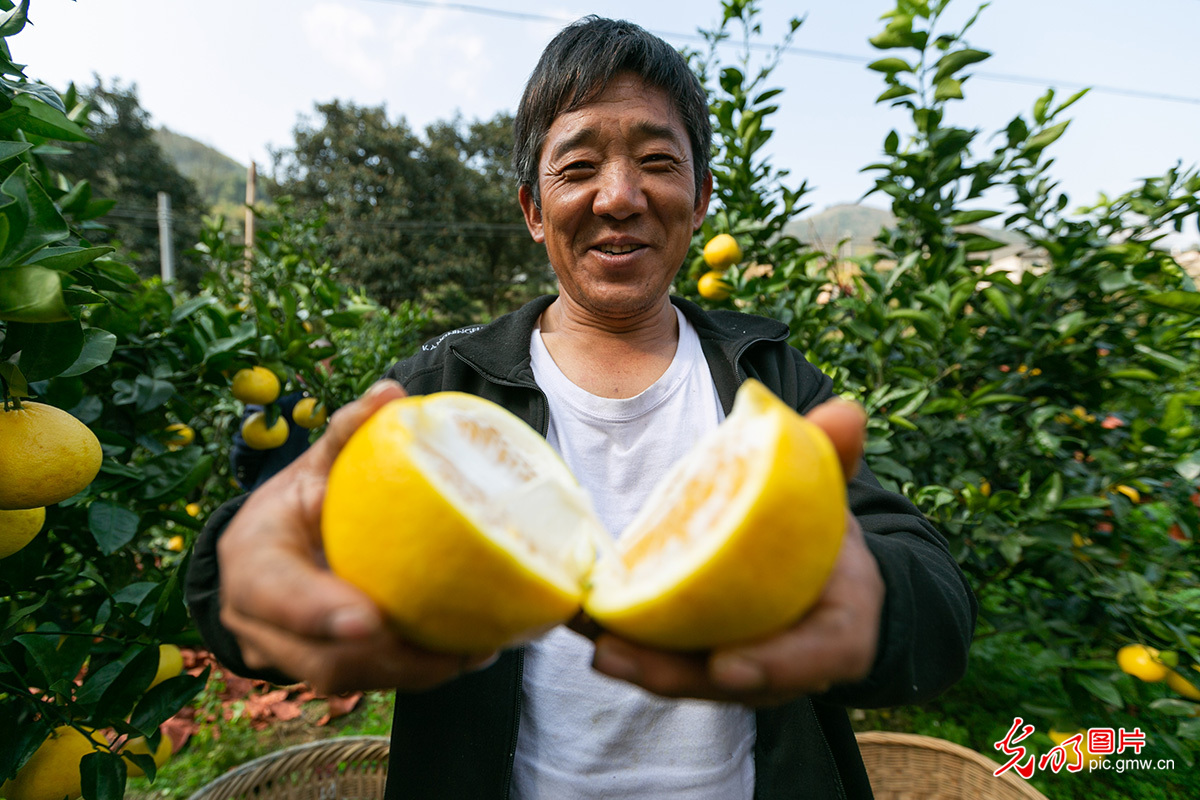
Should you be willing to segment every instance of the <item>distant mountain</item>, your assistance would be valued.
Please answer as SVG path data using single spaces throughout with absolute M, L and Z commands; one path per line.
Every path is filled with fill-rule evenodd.
M 163 127 L 154 131 L 155 139 L 165 156 L 173 162 L 178 170 L 195 183 L 205 201 L 217 212 L 232 215 L 239 214 L 245 202 L 247 167 L 218 151 L 196 140 Z
M 874 251 L 874 239 L 881 229 L 895 224 L 895 218 L 890 211 L 858 204 L 839 204 L 818 213 L 796 219 L 786 225 L 784 231 L 815 248 L 828 252 L 833 250 L 841 240 L 848 239 L 849 255 L 864 255 Z M 1006 230 L 983 226 L 971 225 L 966 230 L 1012 245 L 1020 245 L 1025 240 L 1020 235 Z M 844 248 L 841 255 L 848 255 Z
M 889 211 L 868 206 L 855 204 L 840 204 L 828 208 L 823 211 L 793 220 L 785 226 L 784 232 L 820 250 L 832 251 L 842 239 L 849 239 L 852 255 L 873 251 L 873 240 L 882 228 L 894 224 L 895 218 Z

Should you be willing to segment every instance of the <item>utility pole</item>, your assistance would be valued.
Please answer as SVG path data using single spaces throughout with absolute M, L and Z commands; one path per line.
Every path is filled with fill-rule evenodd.
M 174 280 L 175 276 L 173 260 L 173 252 L 170 197 L 168 193 L 160 191 L 157 195 L 157 217 L 159 230 L 160 248 L 160 261 L 161 275 L 164 285 L 170 285 Z
M 255 219 L 253 206 L 256 201 L 256 164 L 252 159 L 248 167 L 245 205 L 245 215 L 244 284 L 244 291 L 248 301 L 251 293 L 251 278 L 255 237 Z

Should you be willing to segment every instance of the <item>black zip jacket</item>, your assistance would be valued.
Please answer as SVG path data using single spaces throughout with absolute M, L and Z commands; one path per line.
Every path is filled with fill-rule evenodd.
M 871 798 L 872 794 L 845 707 L 869 708 L 919 703 L 936 696 L 963 675 L 977 611 L 975 599 L 944 540 L 908 500 L 883 488 L 863 464 L 848 487 L 849 502 L 881 571 L 886 590 L 876 662 L 866 680 L 756 712 L 755 800 L 791 798 Z M 508 798 L 520 715 L 523 650 L 508 650 L 488 669 L 456 679 L 429 692 L 397 692 L 389 768 L 388 800 L 413 798 L 483 800 Z M 450 390 L 473 393 L 506 407 L 545 436 L 548 424 L 548 404 L 533 378 L 528 348 L 537 317 L 555 298 L 545 296 L 488 325 L 455 330 L 424 345 L 418 353 L 387 372 L 413 395 Z M 696 328 L 723 407 L 729 414 L 738 385 L 752 376 L 802 413 L 832 397 L 831 381 L 787 344 L 788 328 L 775 320 L 725 311 L 707 312 L 685 300 L 671 298 Z M 220 662 L 236 673 L 285 683 L 292 681 L 282 673 L 247 670 L 233 636 L 220 625 L 216 540 L 241 503 L 239 497 L 215 513 L 196 544 L 187 582 L 187 601 L 201 634 Z

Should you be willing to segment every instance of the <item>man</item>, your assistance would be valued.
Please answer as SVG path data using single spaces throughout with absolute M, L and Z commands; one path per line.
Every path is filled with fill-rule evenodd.
M 863 466 L 849 484 L 848 532 L 835 570 L 816 607 L 787 631 L 762 641 L 702 654 L 661 653 L 601 632 L 592 640 L 562 628 L 519 649 L 457 657 L 421 651 L 394 636 L 367 598 L 322 569 L 318 520 L 328 467 L 351 432 L 384 403 L 407 392 L 468 391 L 503 404 L 546 436 L 580 478 L 614 536 L 639 506 L 658 475 L 729 411 L 737 385 L 752 375 L 827 430 L 851 475 L 862 451 L 862 411 L 831 399 L 830 381 L 787 345 L 787 328 L 774 321 L 727 312 L 709 313 L 669 296 L 670 285 L 708 208 L 713 181 L 707 165 L 710 134 L 705 95 L 683 59 L 665 43 L 630 23 L 588 18 L 564 30 L 548 46 L 528 83 L 515 124 L 518 197 L 533 239 L 544 243 L 561 290 L 489 325 L 446 334 L 391 370 L 389 378 L 335 416 L 327 433 L 306 454 L 246 499 L 216 515 L 198 545 L 188 589 L 192 612 L 219 659 L 236 671 L 282 680 L 302 678 L 327 691 L 375 687 L 398 687 L 387 797 L 476 798 L 693 798 L 870 797 L 869 788 L 844 707 L 916 702 L 931 697 L 962 675 L 976 604 L 944 542 L 909 502 L 883 490 Z M 403 498 L 397 498 L 396 524 L 403 524 Z

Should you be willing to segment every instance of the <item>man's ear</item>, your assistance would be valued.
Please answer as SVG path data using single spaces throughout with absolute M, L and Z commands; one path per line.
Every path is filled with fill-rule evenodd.
M 518 191 L 518 199 L 521 206 L 527 227 L 534 241 L 540 243 L 544 243 L 544 231 L 541 210 L 534 201 L 531 187 L 527 185 L 521 185 Z
M 707 171 L 697 194 L 693 223 L 693 231 L 699 230 L 705 220 L 711 197 L 713 185 L 713 179 L 711 171 Z

